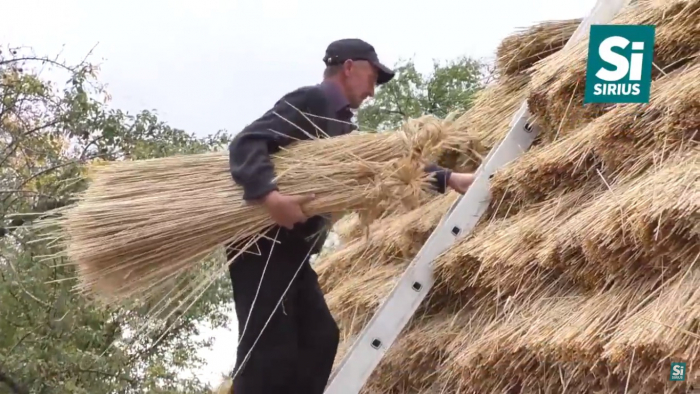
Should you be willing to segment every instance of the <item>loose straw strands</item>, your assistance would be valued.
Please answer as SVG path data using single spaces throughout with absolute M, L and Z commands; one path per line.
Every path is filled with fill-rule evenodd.
M 697 149 L 700 136 L 700 97 L 697 93 L 700 88 L 700 61 L 690 65 L 654 82 L 649 105 L 620 105 L 576 132 L 554 143 L 535 148 L 501 170 L 494 175 L 491 188 L 494 204 L 501 204 L 495 210 L 501 215 L 506 211 L 517 211 L 524 205 L 544 200 L 553 193 L 589 185 L 600 188 L 620 178 L 642 173 L 667 157 L 681 151 Z
M 78 267 L 81 281 L 80 290 L 97 292 L 104 297 L 121 299 L 144 295 L 168 279 L 192 267 L 198 261 L 225 243 L 234 243 L 246 248 L 246 242 L 252 240 L 273 223 L 262 207 L 249 205 L 242 201 L 240 188 L 234 184 L 229 173 L 227 156 L 221 152 L 159 159 L 117 163 L 95 169 L 92 183 L 78 204 L 64 211 L 54 223 L 60 226 L 59 234 L 70 258 Z M 418 200 L 426 187 L 427 178 L 422 169 L 424 157 L 433 157 L 445 133 L 439 120 L 427 117 L 407 123 L 404 129 L 392 133 L 347 135 L 343 137 L 298 142 L 279 153 L 273 159 L 281 191 L 288 194 L 316 194 L 316 199 L 305 207 L 309 214 L 342 212 L 353 210 L 374 215 L 377 210 L 392 204 L 410 204 Z
M 607 104 L 591 104 L 583 105 L 587 59 L 589 40 L 585 38 L 568 48 L 552 55 L 535 66 L 532 76 L 532 89 L 528 102 L 532 112 L 547 132 L 542 137 L 551 139 L 579 128 L 590 120 L 606 113 Z M 630 5 L 610 23 L 625 25 L 656 25 L 653 77 L 654 79 L 670 72 L 693 58 L 700 50 L 700 27 L 697 23 L 700 0 L 642 1 Z
M 542 260 L 546 265 L 557 266 L 568 275 L 586 286 L 599 287 L 616 277 L 671 275 L 683 267 L 683 263 L 700 251 L 700 235 L 697 228 L 700 218 L 700 155 L 696 152 L 690 152 L 674 159 L 655 171 L 611 187 L 609 191 L 589 204 L 576 215 L 557 229 L 548 246 L 542 250 Z M 571 255 L 579 255 L 578 259 L 572 259 Z
M 542 22 L 519 31 L 503 40 L 497 49 L 497 57 L 496 66 L 501 75 L 516 75 L 529 69 L 537 62 L 561 50 L 573 34 L 581 22 L 581 18 L 575 19 Z

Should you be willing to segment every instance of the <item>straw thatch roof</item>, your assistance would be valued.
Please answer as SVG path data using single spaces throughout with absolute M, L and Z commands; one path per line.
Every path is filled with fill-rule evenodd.
M 532 149 L 492 178 L 492 204 L 473 232 L 455 245 L 436 261 L 436 286 L 370 378 L 364 393 L 496 393 L 513 392 L 680 393 L 699 383 L 696 367 L 700 361 L 700 310 L 698 306 L 700 268 L 700 0 L 639 1 L 628 7 L 613 23 L 654 24 L 657 28 L 651 103 L 642 105 L 583 105 L 587 40 L 561 51 L 574 21 L 544 23 L 506 39 L 499 49 L 500 79 L 480 94 L 473 108 L 454 122 L 459 132 L 448 136 L 448 150 L 467 152 L 452 164 L 475 167 L 504 134 L 515 111 L 525 97 L 544 130 Z M 329 303 L 344 335 L 337 363 L 456 197 L 452 194 L 436 197 L 416 210 L 387 217 L 369 227 L 367 234 L 345 221 L 341 247 L 319 259 L 317 269 Z M 689 374 L 685 382 L 669 382 L 670 362 L 686 362 Z M 534 57 L 547 57 L 533 65 Z

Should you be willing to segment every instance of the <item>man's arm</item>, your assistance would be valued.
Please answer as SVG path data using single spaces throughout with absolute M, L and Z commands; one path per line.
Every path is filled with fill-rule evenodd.
M 232 179 L 244 189 L 243 199 L 248 201 L 259 200 L 271 192 L 278 189 L 273 180 L 275 176 L 274 167 L 269 155 L 294 141 L 299 140 L 310 139 L 307 135 L 299 129 L 312 130 L 314 126 L 298 111 L 313 112 L 317 106 L 313 90 L 302 88 L 287 94 L 278 101 L 273 108 L 261 117 L 238 133 L 229 146 L 229 162 Z

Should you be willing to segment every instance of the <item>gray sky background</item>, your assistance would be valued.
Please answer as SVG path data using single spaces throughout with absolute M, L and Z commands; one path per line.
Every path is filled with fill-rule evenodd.
M 421 72 L 430 72 L 433 59 L 446 60 L 466 55 L 476 58 L 492 58 L 499 42 L 516 29 L 546 20 L 584 17 L 595 4 L 595 0 L 500 0 L 480 1 L 466 0 L 396 1 L 359 0 L 342 4 L 317 0 L 189 0 L 123 0 L 119 1 L 55 0 L 0 0 L 3 17 L 0 32 L 3 43 L 33 47 L 39 55 L 55 55 L 62 51 L 63 58 L 76 63 L 95 47 L 92 59 L 102 63 L 101 81 L 107 83 L 115 107 L 132 112 L 144 109 L 156 109 L 161 118 L 173 126 L 204 135 L 224 129 L 234 133 L 266 111 L 283 94 L 300 86 L 319 82 L 323 68 L 322 57 L 327 44 L 338 38 L 359 37 L 374 45 L 382 61 L 390 66 L 400 59 L 414 58 Z M 235 360 L 236 330 L 216 332 L 215 351 L 204 353 L 210 365 L 197 374 L 218 384 L 220 374 L 228 371 Z

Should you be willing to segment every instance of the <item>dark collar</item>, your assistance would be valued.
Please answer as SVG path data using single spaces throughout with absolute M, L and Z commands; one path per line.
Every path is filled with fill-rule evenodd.
M 328 100 L 332 110 L 336 113 L 349 109 L 349 103 L 347 99 L 342 92 L 339 86 L 337 86 L 334 82 L 328 81 L 323 81 L 320 85 L 321 89 L 325 94 Z

